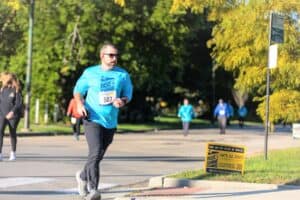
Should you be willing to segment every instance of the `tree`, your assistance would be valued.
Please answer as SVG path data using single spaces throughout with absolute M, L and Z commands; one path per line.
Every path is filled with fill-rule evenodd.
M 299 75 L 299 25 L 298 21 L 299 17 L 297 14 L 300 10 L 300 4 L 294 0 L 286 1 L 276 0 L 264 1 L 260 0 L 238 1 L 212 1 L 208 2 L 204 1 L 192 0 L 180 1 L 174 0 L 174 8 L 183 7 L 202 11 L 198 8 L 201 2 L 209 9 L 209 15 L 208 19 L 216 23 L 213 29 L 212 38 L 208 43 L 208 47 L 212 48 L 212 56 L 218 66 L 232 73 L 235 78 L 235 88 L 243 93 L 249 93 L 255 100 L 261 102 L 257 111 L 260 117 L 264 120 L 265 112 L 262 108 L 265 103 L 265 82 L 267 61 L 268 43 L 268 33 L 269 15 L 271 10 L 281 12 L 285 17 L 285 35 L 284 44 L 280 45 L 279 52 L 278 68 L 272 71 L 271 96 L 271 104 L 278 105 L 283 105 L 280 103 L 284 101 L 286 106 L 280 106 L 270 111 L 270 118 L 272 123 L 282 120 L 287 122 L 291 122 L 299 120 L 299 110 L 294 102 L 298 100 L 298 96 L 300 87 L 298 79 Z M 294 94 L 289 97 L 289 101 L 286 101 L 287 94 Z M 287 106 L 293 108 L 288 111 L 283 107 Z
M 99 63 L 99 46 L 107 41 L 113 42 L 119 48 L 120 54 L 119 65 L 125 67 L 130 73 L 135 86 L 134 98 L 129 106 L 130 112 L 126 112 L 126 117 L 132 119 L 149 120 L 139 113 L 147 113 L 151 106 L 146 99 L 152 99 L 151 104 L 162 99 L 170 105 L 176 105 L 182 98 L 181 94 L 174 94 L 175 88 L 182 88 L 197 98 L 201 96 L 209 97 L 211 74 L 211 62 L 205 42 L 210 36 L 212 25 L 205 20 L 207 13 L 197 14 L 182 7 L 176 11 L 171 12 L 174 0 L 130 0 L 124 1 L 120 0 L 108 1 L 95 0 L 91 1 L 65 0 L 44 0 L 35 2 L 35 20 L 33 48 L 32 80 L 31 87 L 33 103 L 39 97 L 41 106 L 48 102 L 50 109 L 57 102 L 63 109 L 72 95 L 72 90 L 76 80 L 87 66 Z M 6 29 L 12 31 L 1 43 L 11 50 L 1 49 L 0 64 L 1 68 L 17 73 L 21 80 L 25 80 L 26 53 L 27 49 L 28 10 L 25 3 L 20 4 L 20 8 L 17 10 L 0 3 L 0 7 L 5 11 L 0 17 L 10 16 L 13 20 Z M 136 112 L 135 116 L 128 115 Z
M 299 12 L 300 5 L 290 1 L 289 3 L 275 0 L 270 2 L 258 1 L 249 1 L 249 4 L 236 4 L 233 9 L 225 11 L 221 14 L 219 13 L 222 17 L 218 19 L 218 23 L 213 30 L 213 37 L 208 46 L 213 48 L 212 56 L 220 66 L 235 74 L 236 79 L 235 88 L 243 92 L 247 92 L 254 96 L 254 100 L 261 102 L 257 111 L 260 117 L 264 120 L 265 110 L 261 109 L 264 104 L 265 84 L 268 44 L 268 26 L 269 20 L 268 16 L 271 10 L 277 10 L 284 14 L 285 18 L 285 37 L 284 42 L 279 48 L 279 53 L 278 68 L 272 71 L 271 90 L 271 104 L 280 105 L 284 102 L 286 107 L 293 107 L 288 111 L 282 106 L 276 107 L 282 109 L 270 109 L 270 122 L 274 123 L 282 120 L 286 122 L 292 122 L 300 119 L 298 113 L 299 111 L 293 102 L 297 101 L 300 87 L 298 79 L 299 75 L 299 45 L 298 40 L 300 32 L 296 24 L 295 12 Z M 289 101 L 284 100 L 290 93 L 295 94 L 290 96 Z
M 0 2 L 0 13 L 1 11 L 0 20 L 0 67 L 1 71 L 4 71 L 8 69 L 9 62 L 10 58 L 10 56 L 16 53 L 17 44 L 20 37 L 21 39 L 22 35 L 22 31 L 16 20 L 16 12 L 19 8 L 19 6 L 14 1 L 10 1 L 8 2 Z

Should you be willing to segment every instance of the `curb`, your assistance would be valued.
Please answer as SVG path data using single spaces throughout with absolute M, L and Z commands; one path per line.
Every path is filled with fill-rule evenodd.
M 218 191 L 224 191 L 228 190 L 229 191 L 233 189 L 237 191 L 243 191 L 244 189 L 249 190 L 269 191 L 282 190 L 287 190 L 300 189 L 300 186 L 288 185 L 267 184 L 251 183 L 240 182 L 228 181 L 220 181 L 198 180 L 181 179 L 173 178 L 169 178 L 165 176 L 156 176 L 158 177 L 153 177 L 149 179 L 148 190 L 152 190 L 166 188 L 182 188 L 186 187 L 191 188 L 204 188 L 209 190 L 212 189 Z M 191 198 L 185 195 L 175 194 L 171 193 L 171 197 L 167 195 L 157 195 L 151 196 L 153 195 L 139 196 L 122 196 L 114 198 L 114 200 L 170 200 L 174 199 L 187 200 L 191 200 Z
M 17 136 L 20 137 L 31 137 L 38 136 L 36 137 L 49 136 L 72 136 L 74 135 L 70 132 L 42 132 L 38 133 L 30 132 L 23 133 L 25 132 L 19 132 Z M 80 135 L 82 135 L 81 133 Z
M 223 181 L 219 181 L 197 180 L 181 179 L 173 178 L 169 178 L 162 176 L 158 176 L 160 177 L 156 177 L 150 178 L 149 183 L 149 188 L 158 188 L 179 187 L 203 187 L 208 188 L 229 189 L 233 189 L 231 188 L 240 189 L 263 189 L 267 190 L 271 189 L 288 188 L 300 188 L 300 187 L 296 186 L 283 185 L 269 184 L 247 183 L 243 182 Z

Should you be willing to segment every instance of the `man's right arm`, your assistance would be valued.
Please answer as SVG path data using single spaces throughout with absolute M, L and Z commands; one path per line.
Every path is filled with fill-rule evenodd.
M 77 111 L 80 115 L 84 117 L 87 116 L 87 112 L 84 106 L 83 99 L 80 94 L 81 93 L 74 93 L 74 97 L 76 104 Z
M 81 76 L 77 81 L 73 91 L 73 95 L 75 100 L 76 106 L 76 107 L 78 114 L 84 117 L 88 116 L 87 115 L 87 112 L 84 106 L 84 102 L 83 95 L 84 94 L 87 92 L 88 88 L 88 85 L 87 74 L 85 70 L 84 72 Z

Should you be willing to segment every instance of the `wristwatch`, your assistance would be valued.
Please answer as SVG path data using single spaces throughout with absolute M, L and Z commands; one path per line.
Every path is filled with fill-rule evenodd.
M 126 97 L 122 97 L 121 99 L 125 105 L 128 101 L 128 98 Z

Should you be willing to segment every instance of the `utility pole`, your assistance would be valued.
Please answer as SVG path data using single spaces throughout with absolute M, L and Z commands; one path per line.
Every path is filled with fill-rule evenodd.
M 24 122 L 24 130 L 29 131 L 30 131 L 30 107 L 31 87 L 31 78 L 32 58 L 32 44 L 33 36 L 34 16 L 34 6 L 35 0 L 29 0 L 29 17 L 28 42 L 28 50 L 27 54 L 28 56 L 27 61 L 26 74 L 25 91 L 26 89 L 25 99 L 25 103 Z

